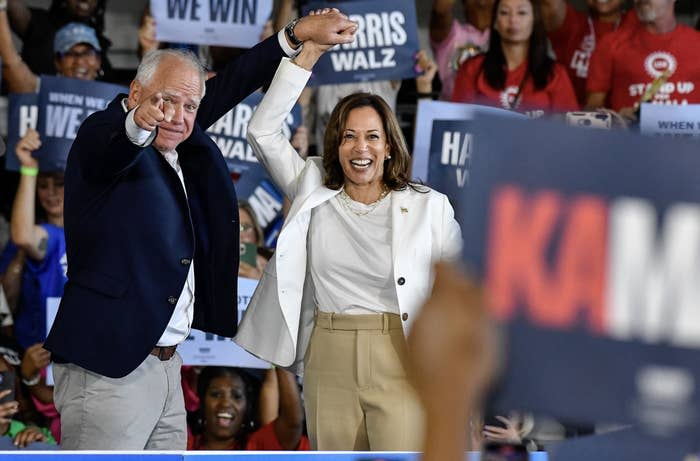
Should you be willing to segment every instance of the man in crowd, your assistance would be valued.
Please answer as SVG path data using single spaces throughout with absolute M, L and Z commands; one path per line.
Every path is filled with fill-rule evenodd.
M 697 58 L 697 50 L 700 46 L 700 33 L 687 26 L 677 22 L 674 10 L 675 0 L 635 0 L 635 7 L 640 24 L 608 35 L 598 45 L 592 57 L 587 87 L 587 108 L 609 107 L 627 118 L 634 118 L 640 102 L 648 101 L 653 103 L 679 105 L 700 102 L 700 62 Z
M 322 14 L 304 17 L 235 59 L 205 85 L 205 71 L 193 55 L 177 50 L 158 50 L 144 57 L 128 94 L 118 96 L 106 109 L 89 117 L 79 130 L 68 158 L 65 180 L 65 229 L 69 267 L 68 280 L 56 320 L 44 346 L 54 354 L 55 404 L 62 416 L 62 446 L 67 449 L 186 449 L 185 409 L 180 381 L 181 360 L 176 352 L 177 344 L 186 339 L 192 327 L 223 336 L 234 336 L 237 323 L 236 283 L 239 251 L 239 222 L 236 196 L 221 152 L 204 131 L 247 95 L 270 80 L 283 54 L 293 55 L 293 47 L 308 39 L 325 44 L 352 43 L 356 25 L 336 10 Z

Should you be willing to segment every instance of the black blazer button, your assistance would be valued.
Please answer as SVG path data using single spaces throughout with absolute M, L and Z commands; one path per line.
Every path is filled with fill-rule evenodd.
M 399 277 L 397 281 L 398 285 L 402 286 L 403 285 L 405 284 L 405 278 L 403 277 Z
M 175 305 L 177 302 L 177 298 L 173 296 L 170 296 L 168 299 L 168 303 L 172 305 Z
M 187 258 L 182 258 L 180 261 L 181 264 L 185 266 L 186 266 L 190 265 L 191 261 L 191 259 Z
M 402 315 L 402 319 L 403 321 L 407 321 L 409 316 L 408 313 L 403 313 Z

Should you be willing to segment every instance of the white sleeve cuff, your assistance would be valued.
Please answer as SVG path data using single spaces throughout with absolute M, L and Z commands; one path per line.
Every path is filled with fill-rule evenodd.
M 293 49 L 289 44 L 286 37 L 284 28 L 277 33 L 278 41 L 282 49 L 288 57 L 295 57 L 302 50 L 303 44 L 296 49 Z
M 125 129 L 127 137 L 133 144 L 141 147 L 145 147 L 151 144 L 155 138 L 158 130 L 148 131 L 139 127 L 134 120 L 134 115 L 136 108 L 135 108 L 128 112 L 125 123 Z

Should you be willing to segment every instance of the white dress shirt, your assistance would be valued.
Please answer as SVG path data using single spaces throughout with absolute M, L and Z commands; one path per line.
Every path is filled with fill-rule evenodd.
M 189 335 L 193 319 L 195 285 L 194 270 L 194 259 L 192 259 L 184 286 L 169 322 L 164 332 L 158 341 L 156 346 L 170 346 L 178 344 L 186 339 Z M 125 128 L 128 139 L 136 145 L 144 147 L 150 145 L 156 137 L 157 130 L 150 131 L 140 128 L 134 121 L 135 108 L 128 113 L 125 123 Z M 173 150 L 168 152 L 160 152 L 178 175 L 186 196 L 187 194 L 183 174 L 179 164 L 177 151 Z M 127 111 L 126 100 L 122 100 L 122 107 Z

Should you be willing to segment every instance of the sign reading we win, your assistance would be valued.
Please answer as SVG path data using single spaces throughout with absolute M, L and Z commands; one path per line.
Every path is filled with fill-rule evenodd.
M 151 12 L 156 22 L 156 36 L 159 41 L 248 48 L 253 46 L 259 42 L 264 25 L 272 11 L 272 0 L 151 0 Z

